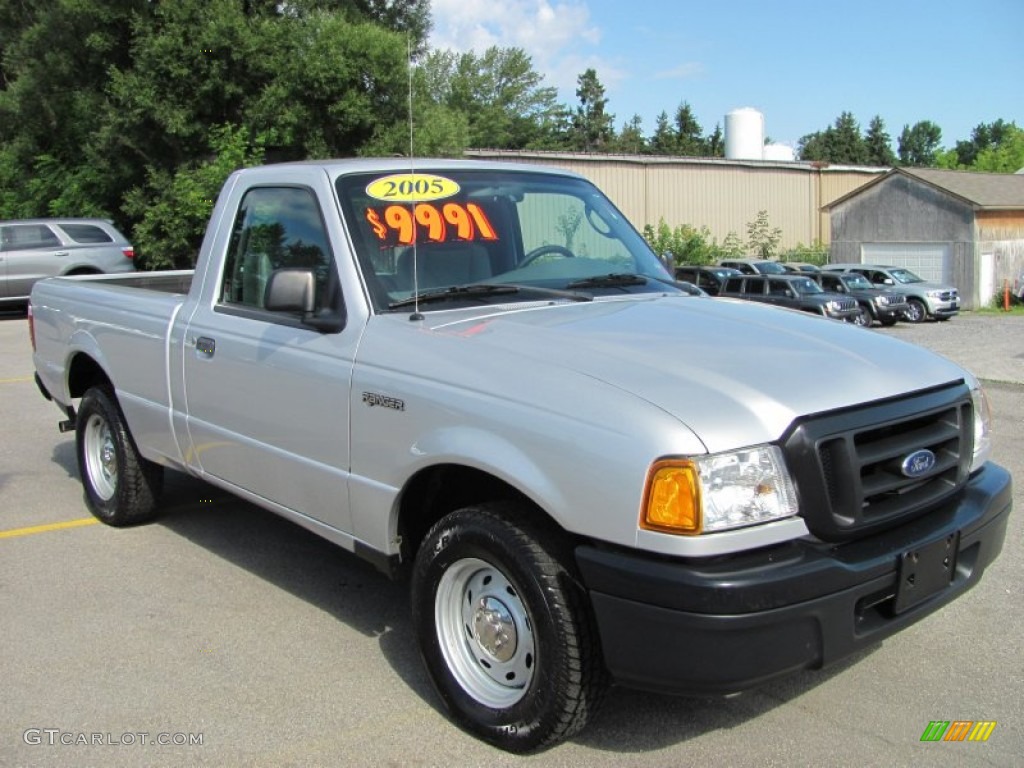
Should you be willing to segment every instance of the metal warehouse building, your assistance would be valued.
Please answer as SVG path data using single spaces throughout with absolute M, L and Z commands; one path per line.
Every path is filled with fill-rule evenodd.
M 1008 279 L 1011 283 L 1024 271 L 1024 175 L 897 168 L 826 205 L 831 217 L 831 262 L 858 262 L 905 266 L 925 278 L 958 286 L 967 310 L 988 304 Z
M 759 212 L 766 209 L 771 225 L 782 229 L 781 249 L 830 241 L 830 220 L 824 206 L 884 174 L 888 168 L 832 166 L 815 163 L 730 159 L 490 150 L 467 150 L 466 157 L 547 165 L 573 171 L 593 181 L 609 196 L 638 229 L 664 221 L 671 227 L 689 225 L 698 228 L 705 226 L 720 243 L 731 231 L 746 241 L 748 223 L 755 220 Z

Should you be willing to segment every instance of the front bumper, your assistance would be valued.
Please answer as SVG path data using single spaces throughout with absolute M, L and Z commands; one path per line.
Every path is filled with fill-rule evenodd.
M 920 620 L 973 587 L 1001 550 L 1012 503 L 1012 482 L 1007 471 L 989 462 L 948 504 L 900 527 L 856 541 L 834 546 L 804 540 L 745 554 L 702 560 L 679 561 L 587 545 L 577 547 L 576 558 L 596 615 L 606 665 L 616 681 L 625 686 L 667 693 L 707 695 L 736 693 L 802 669 L 821 668 Z M 949 586 L 898 613 L 895 608 L 901 556 L 951 536 L 958 539 L 955 573 Z
M 948 300 L 943 300 L 930 297 L 927 300 L 928 311 L 930 315 L 940 318 L 952 317 L 958 314 L 961 306 L 959 298 Z

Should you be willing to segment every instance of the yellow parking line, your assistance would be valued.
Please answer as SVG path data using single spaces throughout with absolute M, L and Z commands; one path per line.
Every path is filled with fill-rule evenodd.
M 90 517 L 56 523 L 46 524 L 4 531 L 0 531 L 0 539 L 17 537 L 52 531 L 85 526 L 96 524 L 100 521 L 93 517 Z
M 21 377 L 19 378 L 0 379 L 0 384 L 17 383 L 30 382 L 34 379 L 31 377 Z

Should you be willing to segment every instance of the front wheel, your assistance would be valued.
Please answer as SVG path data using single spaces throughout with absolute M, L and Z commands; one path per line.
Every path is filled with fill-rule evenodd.
M 861 305 L 858 308 L 858 313 L 852 318 L 851 323 L 860 327 L 871 327 L 873 323 L 873 318 L 869 309 Z
M 908 302 L 908 307 L 905 312 L 905 316 L 908 322 L 915 323 L 921 323 L 927 318 L 927 309 L 924 303 L 917 299 L 910 299 Z
M 433 684 L 454 720 L 468 731 L 504 750 L 521 753 L 548 747 L 579 732 L 596 709 L 606 688 L 606 676 L 586 593 L 569 569 L 572 554 L 563 550 L 556 532 L 527 522 L 529 510 L 519 504 L 505 503 L 464 508 L 445 516 L 428 533 L 417 554 L 412 583 L 413 622 L 424 661 Z
M 82 399 L 76 420 L 76 452 L 87 504 L 94 516 L 108 525 L 123 526 L 144 522 L 155 515 L 156 502 L 162 489 L 163 475 L 162 467 L 144 459 L 140 455 L 112 391 L 105 387 L 93 387 L 86 392 Z

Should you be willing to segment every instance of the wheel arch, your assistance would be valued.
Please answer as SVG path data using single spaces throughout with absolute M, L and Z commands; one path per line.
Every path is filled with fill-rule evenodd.
M 91 355 L 83 350 L 74 353 L 68 362 L 66 379 L 68 393 L 71 398 L 81 398 L 91 386 L 106 386 L 113 390 L 113 383 L 105 368 Z
M 532 522 L 565 533 L 555 519 L 524 493 L 500 477 L 481 469 L 458 463 L 441 463 L 420 469 L 410 478 L 400 494 L 397 509 L 396 529 L 401 545 L 401 559 L 404 564 L 411 565 L 427 533 L 434 524 L 446 515 L 464 507 L 490 502 L 505 501 L 519 502 L 518 507 Z

